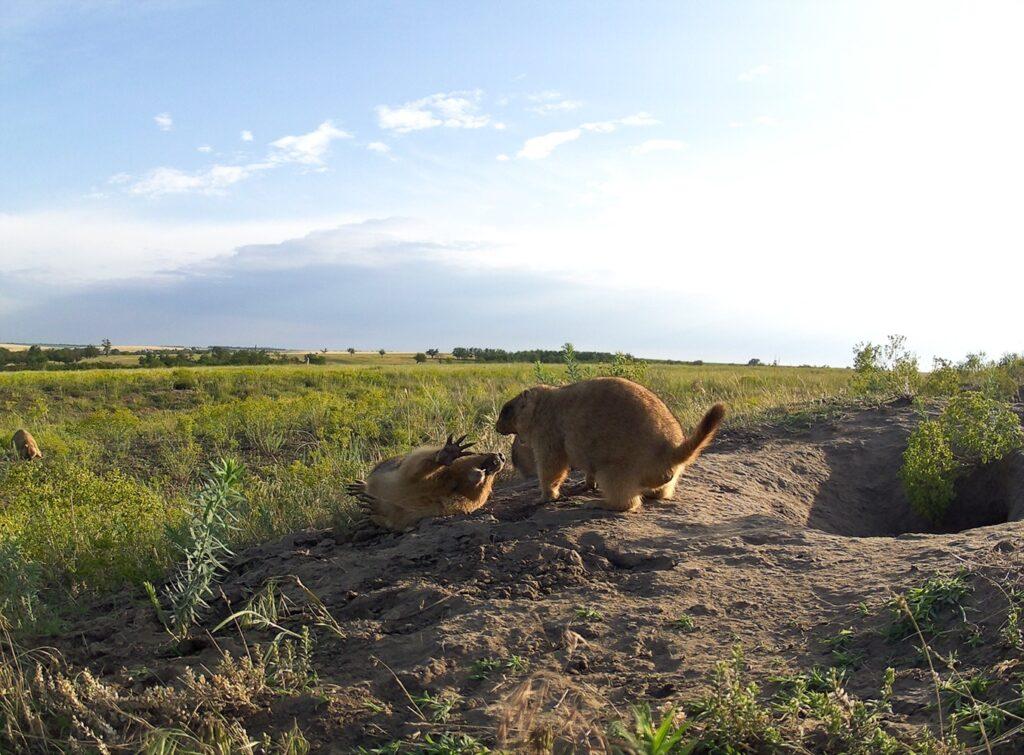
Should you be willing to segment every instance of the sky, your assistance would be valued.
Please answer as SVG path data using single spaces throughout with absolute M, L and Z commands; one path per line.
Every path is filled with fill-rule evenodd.
M 847 365 L 855 343 L 903 333 L 926 366 L 933 357 L 1024 350 L 1019 288 L 1024 275 L 1024 96 L 1024 4 L 1016 2 L 594 2 L 206 2 L 202 0 L 0 0 L 0 342 L 234 345 L 405 350 L 470 346 L 598 349 L 662 358 Z

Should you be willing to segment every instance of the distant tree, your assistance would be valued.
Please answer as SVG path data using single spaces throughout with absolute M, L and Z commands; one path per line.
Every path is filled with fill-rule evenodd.
M 381 348 L 378 351 L 378 352 L 382 359 L 384 357 L 386 353 L 385 349 Z
M 109 355 L 111 350 L 112 345 L 110 339 L 106 338 L 101 341 L 101 345 L 103 350 L 103 355 Z
M 432 358 L 437 358 L 440 352 L 437 348 L 432 348 L 425 351 L 426 355 Z
M 321 353 L 326 354 L 328 353 L 328 349 L 325 347 L 321 349 Z
M 306 364 L 315 365 L 321 365 L 326 364 L 326 357 L 320 354 L 308 353 L 305 356 L 304 360 Z
M 356 353 L 356 349 L 352 347 L 348 347 L 350 348 L 347 348 L 347 352 L 351 355 L 353 355 Z
M 421 352 L 414 355 L 414 360 L 419 364 L 427 362 L 427 355 Z
M 456 359 L 465 359 L 471 357 L 471 353 L 468 348 L 462 347 L 455 347 L 452 351 L 452 356 Z
M 39 345 L 33 345 L 27 350 L 26 361 L 30 366 L 39 367 L 44 366 L 48 358 Z
M 762 365 L 762 361 L 757 358 L 753 358 L 748 361 L 748 366 L 760 366 Z

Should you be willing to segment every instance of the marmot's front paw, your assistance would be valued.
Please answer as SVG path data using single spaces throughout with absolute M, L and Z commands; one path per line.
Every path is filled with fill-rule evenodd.
M 471 455 L 466 451 L 474 445 L 472 442 L 465 443 L 467 437 L 465 434 L 457 440 L 453 440 L 452 436 L 448 435 L 445 445 L 436 455 L 436 461 L 444 466 L 448 466 L 461 457 Z

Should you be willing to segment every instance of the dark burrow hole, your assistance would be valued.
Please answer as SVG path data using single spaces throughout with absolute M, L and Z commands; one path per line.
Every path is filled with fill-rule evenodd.
M 956 497 L 940 521 L 932 522 L 917 513 L 908 501 L 900 476 L 904 443 L 896 445 L 884 444 L 873 450 L 868 442 L 854 455 L 847 453 L 829 457 L 831 473 L 820 486 L 809 511 L 807 521 L 809 527 L 840 535 L 856 537 L 890 537 L 913 533 L 951 533 L 1024 519 L 1024 454 L 1017 452 L 999 461 L 978 467 L 961 477 L 956 484 Z

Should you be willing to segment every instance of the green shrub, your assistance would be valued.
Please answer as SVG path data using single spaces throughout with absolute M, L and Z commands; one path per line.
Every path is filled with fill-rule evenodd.
M 172 371 L 172 388 L 175 390 L 191 390 L 196 388 L 198 383 L 194 371 L 182 368 Z
M 952 396 L 959 392 L 961 384 L 960 371 L 948 360 L 934 357 L 932 370 L 924 380 L 922 386 L 922 393 L 927 396 L 940 397 L 947 397 Z
M 917 357 L 907 349 L 905 336 L 891 334 L 886 345 L 878 345 L 868 342 L 857 344 L 854 349 L 854 367 L 855 375 L 851 386 L 855 393 L 879 396 L 885 398 L 913 398 L 920 390 L 922 381 L 918 366 Z
M 972 467 L 996 461 L 1024 444 L 1024 432 L 1019 419 L 1009 405 L 976 392 L 954 396 L 938 418 L 923 421 L 910 437 L 904 454 L 901 475 L 909 500 L 916 511 L 932 522 L 940 521 L 954 498 L 956 480 Z

